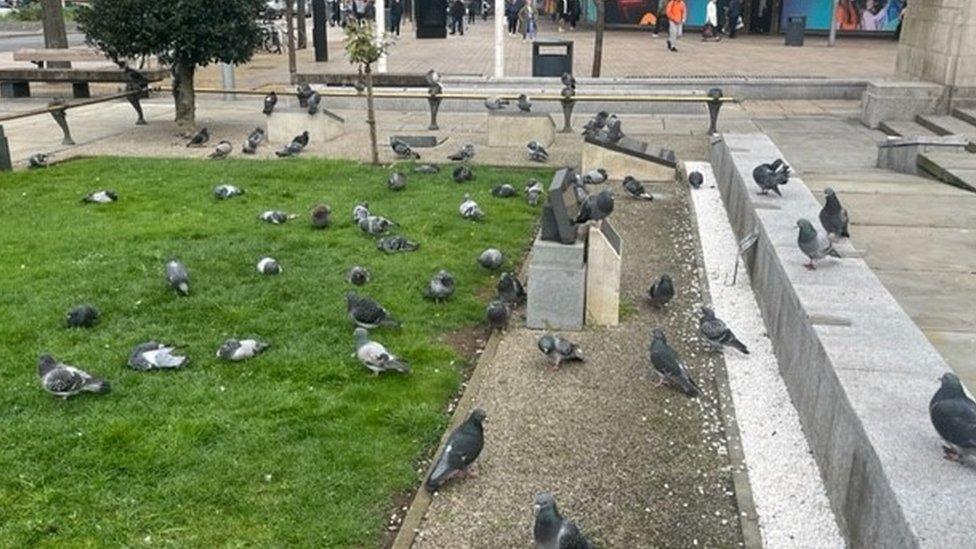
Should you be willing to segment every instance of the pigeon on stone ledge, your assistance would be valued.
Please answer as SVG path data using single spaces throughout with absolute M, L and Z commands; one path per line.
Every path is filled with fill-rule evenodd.
M 976 403 L 967 396 L 957 375 L 947 372 L 941 376 L 941 385 L 931 400 L 929 406 L 931 422 L 942 439 L 945 459 L 961 462 L 976 455 Z
M 699 331 L 705 341 L 712 350 L 721 350 L 724 346 L 732 347 L 745 354 L 749 354 L 748 348 L 740 341 L 736 337 L 726 323 L 717 317 L 712 309 L 707 307 L 702 307 L 699 327 Z
M 798 242 L 799 249 L 811 260 L 804 265 L 808 270 L 812 270 L 816 269 L 815 262 L 828 256 L 841 258 L 840 254 L 834 249 L 829 238 L 822 234 L 818 233 L 810 221 L 804 219 L 800 219 L 796 222 L 799 229 Z
M 819 218 L 824 229 L 829 237 L 842 238 L 849 238 L 849 216 L 847 211 L 841 204 L 836 194 L 833 189 L 828 187 L 824 189 L 825 199 L 825 203 L 819 214 Z

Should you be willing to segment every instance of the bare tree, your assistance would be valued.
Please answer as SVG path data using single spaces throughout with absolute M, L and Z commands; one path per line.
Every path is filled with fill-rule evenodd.
M 361 23 L 350 22 L 346 27 L 346 34 L 345 49 L 351 64 L 357 65 L 361 74 L 365 75 L 367 102 L 367 124 L 369 128 L 371 147 L 371 158 L 373 164 L 379 164 L 375 114 L 373 95 L 372 65 L 387 53 L 392 43 L 391 39 L 383 32 L 378 40 L 375 33 L 374 26 L 371 22 L 365 21 Z
M 603 47 L 605 24 L 605 0 L 595 0 L 597 12 L 597 18 L 595 27 L 594 53 L 592 71 L 592 77 L 600 77 L 601 72 Z

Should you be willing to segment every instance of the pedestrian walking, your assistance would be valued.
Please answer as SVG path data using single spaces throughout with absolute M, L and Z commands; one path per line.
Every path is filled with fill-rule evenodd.
M 704 24 L 702 30 L 702 41 L 720 41 L 721 37 L 718 31 L 718 13 L 717 0 L 708 0 L 706 7 L 706 15 Z
M 400 35 L 400 28 L 403 11 L 403 0 L 391 0 L 390 7 L 390 32 L 398 36 Z
M 474 24 L 477 11 L 476 6 L 479 2 L 476 0 L 468 0 L 466 7 L 467 19 L 468 25 Z
M 367 9 L 367 0 L 353 0 L 353 4 L 354 16 L 357 22 L 361 22 L 365 18 Z
M 451 36 L 452 35 L 457 33 L 463 37 L 464 31 L 464 16 L 465 10 L 464 5 L 461 0 L 454 0 L 450 7 L 451 22 L 450 31 Z
M 728 19 L 728 24 L 729 28 L 728 32 L 728 36 L 731 40 L 735 38 L 740 24 L 742 9 L 742 0 L 730 0 L 729 4 Z
M 667 44 L 669 50 L 673 52 L 677 52 L 677 42 L 683 31 L 683 25 L 687 18 L 687 7 L 684 0 L 670 0 L 667 5 L 666 11 L 669 27 L 669 36 Z
M 508 35 L 511 37 L 515 37 L 518 29 L 519 15 L 519 9 L 516 3 L 516 0 L 506 0 L 505 9 L 505 14 L 508 24 Z
M 656 17 L 653 33 L 653 37 L 657 38 L 660 32 L 667 32 L 668 18 L 667 19 L 666 8 L 669 0 L 657 0 Z
M 537 33 L 537 11 L 532 2 L 534 0 L 524 0 L 524 4 L 518 14 L 519 24 L 522 29 L 522 37 L 524 41 L 527 38 L 534 41 Z

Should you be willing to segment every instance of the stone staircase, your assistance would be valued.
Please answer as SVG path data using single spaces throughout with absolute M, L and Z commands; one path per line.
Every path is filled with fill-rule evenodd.
M 878 128 L 892 137 L 923 138 L 938 136 L 960 136 L 969 141 L 964 150 L 958 149 L 954 151 L 938 150 L 919 152 L 917 162 L 919 170 L 943 182 L 976 193 L 976 153 L 976 137 L 976 108 L 956 108 L 948 115 L 919 115 L 913 120 L 892 120 L 882 122 Z

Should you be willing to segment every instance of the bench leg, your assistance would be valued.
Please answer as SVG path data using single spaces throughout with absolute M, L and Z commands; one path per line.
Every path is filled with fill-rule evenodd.
M 50 113 L 63 132 L 63 136 L 62 145 L 75 145 L 75 143 L 72 139 L 66 118 L 66 113 L 64 109 L 53 111 Z
M 0 97 L 7 98 L 17 98 L 30 97 L 30 86 L 29 82 L 23 81 L 7 81 L 5 82 L 0 82 Z
M 440 129 L 437 123 L 437 115 L 442 98 L 435 95 L 428 95 L 428 101 L 430 109 L 430 123 L 427 129 L 432 131 Z
M 132 93 L 126 97 L 137 113 L 138 118 L 136 124 L 137 125 L 146 125 L 147 123 L 144 117 L 143 108 L 142 110 L 140 99 L 142 95 L 141 90 L 140 93 Z M 135 90 L 129 90 L 132 91 L 137 91 Z
M 12 171 L 12 163 L 10 155 L 8 140 L 4 134 L 3 127 L 4 126 L 0 125 L 0 171 Z
M 85 82 L 72 82 L 73 94 L 73 98 L 89 98 L 92 96 L 90 94 L 89 83 Z
M 575 104 L 575 100 L 571 97 L 565 97 L 560 101 L 562 106 L 564 121 L 564 125 L 559 133 L 571 133 L 573 130 L 571 124 L 571 119 Z

